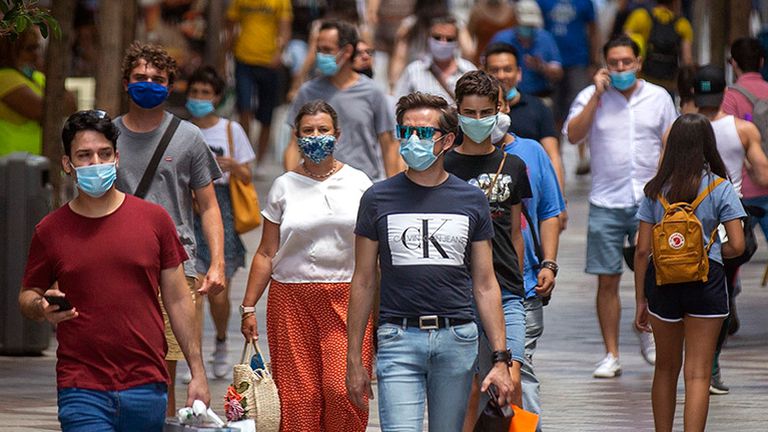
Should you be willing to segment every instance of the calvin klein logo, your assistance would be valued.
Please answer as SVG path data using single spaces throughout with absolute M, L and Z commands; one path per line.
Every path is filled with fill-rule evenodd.
M 421 248 L 423 256 L 423 258 L 430 258 L 430 251 L 429 244 L 432 244 L 437 251 L 444 259 L 448 259 L 449 257 L 445 250 L 441 245 L 439 241 L 439 232 L 445 225 L 449 219 L 443 219 L 437 229 L 430 233 L 429 225 L 430 219 L 421 219 L 421 229 L 417 226 L 412 226 L 405 229 L 401 237 L 401 242 L 406 249 L 413 250 Z
M 388 241 L 394 265 L 462 265 L 468 241 L 469 218 L 465 215 L 430 213 L 415 214 L 395 214 L 387 216 L 388 226 Z

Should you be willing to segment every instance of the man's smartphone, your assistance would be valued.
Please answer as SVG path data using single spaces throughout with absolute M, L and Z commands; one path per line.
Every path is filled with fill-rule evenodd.
M 512 408 L 508 404 L 501 406 L 498 403 L 498 393 L 495 385 L 491 384 L 486 391 L 490 399 L 486 407 L 485 411 L 492 410 L 494 411 L 493 414 L 500 417 L 504 417 L 508 418 L 514 416 L 514 412 Z
M 70 310 L 73 308 L 72 306 L 66 298 L 67 297 L 45 295 L 44 297 L 49 304 L 56 305 L 60 306 L 58 312 Z

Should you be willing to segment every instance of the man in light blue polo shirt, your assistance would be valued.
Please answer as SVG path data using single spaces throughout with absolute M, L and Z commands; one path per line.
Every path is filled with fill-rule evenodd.
M 523 78 L 518 87 L 521 92 L 541 97 L 549 97 L 552 92 L 552 83 L 559 81 L 563 77 L 562 61 L 555 41 L 550 33 L 542 28 L 544 23 L 540 8 L 534 0 L 522 0 L 517 3 L 516 10 L 518 18 L 518 26 L 500 31 L 490 40 L 489 45 L 496 42 L 511 44 L 520 53 L 522 61 L 520 62 Z

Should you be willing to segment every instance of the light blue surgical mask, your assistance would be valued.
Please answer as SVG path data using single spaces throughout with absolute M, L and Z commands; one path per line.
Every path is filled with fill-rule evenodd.
M 413 133 L 408 139 L 401 140 L 400 145 L 400 153 L 408 167 L 416 171 L 424 171 L 434 164 L 434 163 L 443 152 L 442 150 L 438 155 L 434 155 L 434 144 L 446 136 L 444 135 L 436 140 L 419 138 L 417 134 Z
M 147 81 L 128 83 L 127 90 L 130 97 L 137 105 L 145 109 L 151 109 L 156 107 L 165 101 L 168 95 L 168 88 L 165 86 L 158 83 Z
M 528 26 L 518 26 L 517 31 L 518 34 L 521 38 L 526 39 L 530 39 L 533 37 L 534 33 L 534 27 Z
M 193 117 L 200 118 L 204 117 L 215 110 L 213 103 L 211 100 L 188 98 L 185 107 Z
M 513 100 L 519 93 L 518 89 L 515 87 L 513 87 L 506 93 L 505 98 L 508 102 L 509 101 Z
M 480 143 L 490 136 L 498 121 L 498 117 L 496 114 L 478 119 L 465 116 L 459 114 L 458 116 L 461 129 L 465 135 L 469 137 L 473 142 Z
M 336 55 L 317 52 L 316 57 L 316 67 L 320 73 L 324 76 L 331 76 L 336 74 L 339 68 L 336 59 Z
M 313 162 L 318 164 L 324 160 L 333 153 L 336 142 L 336 137 L 332 135 L 321 135 L 317 136 L 307 136 L 298 138 L 297 143 L 304 156 Z
M 636 81 L 636 70 L 629 70 L 622 72 L 610 72 L 610 77 L 611 85 L 619 91 L 623 91 L 629 89 Z
M 113 185 L 116 179 L 116 162 L 98 164 L 79 167 L 75 167 L 70 163 L 72 167 L 76 172 L 76 182 L 79 189 L 86 194 L 94 198 L 98 198 L 105 194 Z

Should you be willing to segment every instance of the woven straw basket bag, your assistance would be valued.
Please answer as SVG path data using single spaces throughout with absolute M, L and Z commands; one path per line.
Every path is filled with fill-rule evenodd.
M 265 363 L 264 369 L 252 369 L 250 364 L 251 348 L 264 359 L 257 343 L 253 341 L 245 343 L 240 363 L 233 367 L 233 385 L 247 401 L 245 409 L 246 417 L 255 420 L 257 432 L 278 432 L 280 424 L 280 403 L 276 386 L 271 374 L 271 369 L 269 363 Z

